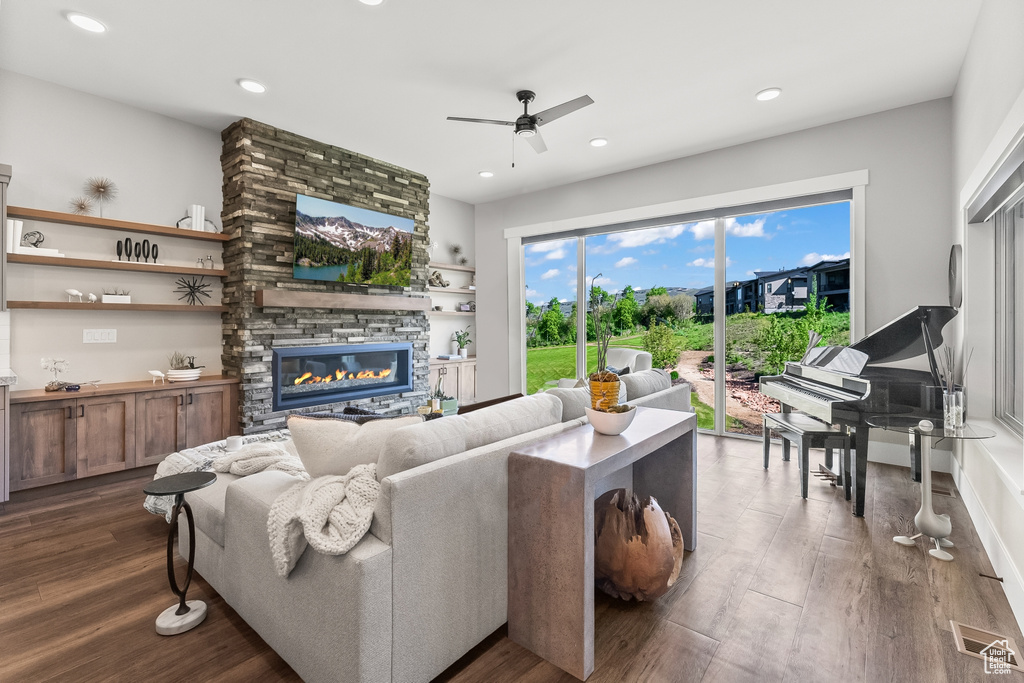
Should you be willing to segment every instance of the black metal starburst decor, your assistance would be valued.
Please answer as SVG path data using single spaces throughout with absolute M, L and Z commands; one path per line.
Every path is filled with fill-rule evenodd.
M 189 305 L 205 305 L 201 297 L 211 298 L 210 290 L 212 285 L 205 282 L 205 277 L 197 277 L 193 276 L 191 279 L 184 277 L 180 278 L 175 282 L 178 286 L 174 292 L 183 294 L 179 298 L 179 300 L 186 300 Z

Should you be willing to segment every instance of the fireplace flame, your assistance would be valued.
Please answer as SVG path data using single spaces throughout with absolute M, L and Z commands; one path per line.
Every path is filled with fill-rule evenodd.
M 293 381 L 296 386 L 305 384 L 326 383 L 339 380 L 348 379 L 382 379 L 388 377 L 393 371 L 389 368 L 378 370 L 362 370 L 356 373 L 346 373 L 337 368 L 333 374 L 329 374 L 325 377 L 315 376 L 310 372 L 306 372 Z

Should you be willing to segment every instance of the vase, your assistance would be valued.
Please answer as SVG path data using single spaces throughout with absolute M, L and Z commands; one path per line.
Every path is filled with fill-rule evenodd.
M 468 356 L 468 347 L 462 347 L 458 349 L 459 356 L 464 359 L 469 357 Z
M 606 372 L 590 374 L 589 382 L 591 401 L 591 406 L 593 410 L 607 411 L 610 408 L 618 405 L 619 387 L 619 381 L 618 376 L 613 373 Z
M 460 351 L 459 347 L 458 342 L 453 340 L 450 345 L 450 355 L 459 355 Z
M 963 391 L 943 392 L 943 420 L 945 429 L 961 429 L 964 425 L 964 395 Z

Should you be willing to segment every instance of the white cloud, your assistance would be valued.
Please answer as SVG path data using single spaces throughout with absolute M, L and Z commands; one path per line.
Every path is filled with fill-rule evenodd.
M 542 296 L 537 290 L 529 289 L 527 289 L 525 293 L 526 298 L 527 297 L 535 297 Z
M 544 260 L 559 260 L 566 257 L 567 253 L 565 250 L 560 248 L 553 251 L 547 252 L 544 257 Z
M 570 301 L 566 298 L 559 299 L 560 303 L 567 303 Z
M 560 269 L 550 269 L 543 273 L 540 277 L 541 280 L 547 280 L 556 277 L 560 274 Z
M 609 234 L 604 245 L 590 249 L 591 253 L 610 253 L 623 248 L 633 248 L 645 246 L 651 244 L 662 244 L 681 235 L 687 228 L 683 225 L 673 225 Z
M 659 250 L 653 249 L 649 250 L 646 250 L 642 251 L 642 255 L 646 256 L 650 256 L 655 255 L 659 253 Z
M 600 287 L 604 287 L 615 284 L 615 281 L 610 278 L 606 277 L 597 277 L 592 284 Z
M 735 216 L 725 219 L 725 229 L 727 234 L 739 237 L 772 237 L 764 232 L 765 219 L 761 218 L 750 222 L 742 223 Z M 697 222 L 691 229 L 696 240 L 712 239 L 714 235 L 714 220 Z
M 577 272 L 577 266 L 575 265 L 570 265 L 566 267 L 569 272 Z
M 614 267 L 619 268 L 625 267 L 638 263 L 637 259 L 630 257 L 623 257 L 614 264 Z
M 570 239 L 550 241 L 532 244 L 526 247 L 526 252 L 532 254 L 543 254 L 543 260 L 557 260 L 567 257 L 567 253 L 566 247 L 575 239 Z
M 832 261 L 850 258 L 850 251 L 840 255 L 826 254 L 820 254 L 816 252 L 812 252 L 805 255 L 801 261 L 801 265 L 809 266 L 819 262 L 820 261 Z
M 714 268 L 715 264 L 714 259 L 699 258 L 686 264 L 687 266 L 694 267 L 701 267 Z M 733 261 L 727 257 L 726 262 L 726 267 L 733 265 Z

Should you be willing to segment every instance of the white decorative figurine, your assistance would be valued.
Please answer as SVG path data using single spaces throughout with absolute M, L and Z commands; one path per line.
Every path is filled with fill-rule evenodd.
M 153 377 L 152 383 L 155 384 L 156 379 L 159 378 L 161 379 L 161 383 L 164 383 L 165 375 L 163 372 L 156 370 L 148 370 L 149 374 Z
M 64 290 L 68 297 L 68 301 L 71 302 L 73 297 L 78 297 L 79 304 L 83 302 L 82 301 L 83 294 L 81 291 L 71 288 Z

